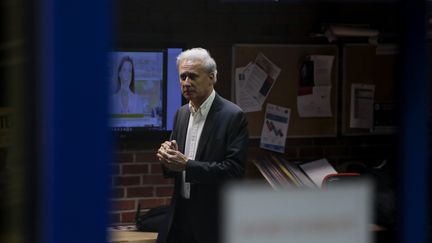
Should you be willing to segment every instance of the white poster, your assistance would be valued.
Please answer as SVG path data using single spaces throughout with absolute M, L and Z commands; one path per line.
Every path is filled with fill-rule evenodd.
M 266 149 L 277 152 L 283 153 L 285 150 L 285 145 L 288 128 L 291 111 L 289 108 L 287 108 L 267 103 L 266 111 L 261 135 L 260 148 Z
M 245 70 L 249 68 L 252 63 L 249 63 L 248 65 L 244 67 L 240 67 L 235 69 L 235 86 L 236 104 L 242 108 L 244 112 L 251 112 L 260 111 L 262 106 L 256 99 L 245 90 L 245 83 L 248 81 L 246 75 Z
M 311 58 L 314 64 L 314 84 L 317 86 L 327 85 L 331 85 L 331 73 L 333 64 L 334 56 L 326 55 L 312 55 Z
M 316 117 L 332 117 L 331 106 L 331 86 L 316 86 L 311 89 L 313 90 L 312 94 L 303 95 L 297 96 L 297 106 L 299 117 L 303 118 Z
M 267 76 L 267 74 L 258 66 L 254 63 L 252 63 L 246 67 L 243 72 L 245 79 L 244 83 L 242 87 L 243 92 L 253 98 L 257 104 L 261 107 L 266 97 L 261 93 L 260 94 L 261 87 L 265 84 Z
M 362 128 L 371 129 L 373 126 L 373 112 L 374 96 L 374 92 L 375 86 L 368 84 L 352 84 L 351 89 L 350 115 L 350 128 Z

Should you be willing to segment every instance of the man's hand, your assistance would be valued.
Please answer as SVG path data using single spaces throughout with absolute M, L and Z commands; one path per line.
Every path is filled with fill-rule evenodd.
M 187 158 L 185 155 L 178 151 L 178 147 L 176 142 L 177 141 L 174 140 L 170 141 L 166 141 L 162 143 L 157 153 L 157 156 L 164 166 L 169 169 L 173 171 L 182 171 L 186 168 Z

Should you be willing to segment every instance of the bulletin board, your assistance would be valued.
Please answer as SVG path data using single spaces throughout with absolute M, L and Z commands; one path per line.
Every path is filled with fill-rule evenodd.
M 246 113 L 249 125 L 249 131 L 251 138 L 256 138 L 260 137 L 263 126 L 267 103 L 290 108 L 291 112 L 288 128 L 287 137 L 335 137 L 337 133 L 337 89 L 338 49 L 336 45 L 281 45 L 249 44 L 237 44 L 233 46 L 232 92 L 232 100 L 236 101 L 235 92 L 235 69 L 246 66 L 249 62 L 254 61 L 259 53 L 264 54 L 267 58 L 281 69 L 279 76 L 268 94 L 264 103 L 260 111 L 250 112 Z M 330 104 L 331 116 L 327 117 L 316 117 L 304 118 L 300 117 L 297 108 L 297 100 L 299 84 L 301 66 L 305 57 L 311 55 L 325 55 L 334 56 L 334 59 L 331 72 L 331 81 Z
M 353 84 L 370 84 L 374 85 L 374 104 L 390 104 L 397 109 L 397 83 L 399 51 L 397 45 L 387 44 L 378 46 L 363 44 L 351 44 L 343 46 L 343 91 L 342 134 L 347 135 L 365 135 L 388 134 L 392 134 L 396 132 L 396 126 L 377 126 L 373 125 L 371 129 L 365 128 L 356 128 L 351 126 L 351 100 L 353 95 L 351 88 Z M 377 119 L 377 114 L 376 117 L 372 119 Z M 396 117 L 391 119 L 398 119 Z

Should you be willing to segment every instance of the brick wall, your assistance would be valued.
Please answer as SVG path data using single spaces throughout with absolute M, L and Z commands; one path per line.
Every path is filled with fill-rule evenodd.
M 161 205 L 169 205 L 173 187 L 173 183 L 172 179 L 167 179 L 163 178 L 161 168 L 155 156 L 155 152 L 149 151 L 125 150 L 127 151 L 117 151 L 114 155 L 114 161 L 112 165 L 112 174 L 111 211 L 111 222 L 114 224 L 133 223 L 138 204 L 140 204 L 142 209 L 141 213 L 144 213 L 148 208 L 152 208 Z
M 155 149 L 158 143 L 151 145 L 145 144 L 132 146 L 133 148 L 124 147 L 115 152 L 115 157 L 112 167 L 112 201 L 111 219 L 113 224 L 128 224 L 133 223 L 138 204 L 140 204 L 143 213 L 150 208 L 162 205 L 169 205 L 173 188 L 173 180 L 163 178 L 160 166 L 155 156 Z M 309 161 L 325 157 L 337 168 L 347 162 L 356 161 L 371 166 L 377 165 L 385 159 L 393 157 L 396 152 L 397 140 L 394 136 L 363 136 L 328 138 L 289 138 L 286 145 L 285 156 L 289 159 L 294 160 Z M 258 148 L 259 140 L 253 139 L 250 144 L 249 158 L 250 158 L 266 152 Z M 246 179 L 253 179 L 262 178 L 258 171 L 249 163 L 247 164 Z M 141 150 L 138 148 L 142 146 Z M 150 147 L 154 149 L 149 150 Z

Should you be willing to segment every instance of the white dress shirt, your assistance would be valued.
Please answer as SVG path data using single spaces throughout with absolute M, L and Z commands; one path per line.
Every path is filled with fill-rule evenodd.
M 205 100 L 197 110 L 189 102 L 190 115 L 185 145 L 185 155 L 189 160 L 194 160 L 196 155 L 198 145 L 205 122 L 210 109 L 215 97 L 215 91 L 213 90 L 209 97 Z M 181 193 L 184 198 L 189 199 L 190 197 L 190 183 L 185 182 L 186 175 L 186 171 L 182 171 L 182 176 L 183 180 Z

